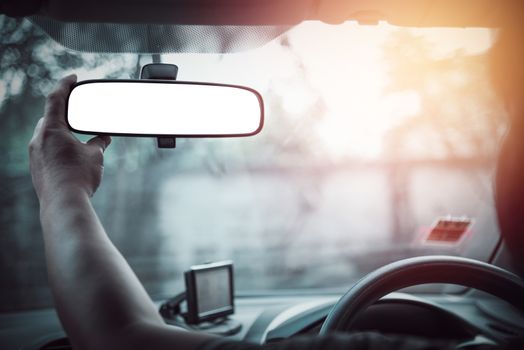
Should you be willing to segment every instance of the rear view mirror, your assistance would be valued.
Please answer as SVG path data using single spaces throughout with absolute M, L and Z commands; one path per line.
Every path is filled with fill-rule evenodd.
M 219 84 L 156 80 L 93 80 L 78 82 L 70 92 L 66 112 L 67 123 L 71 130 L 79 133 L 138 136 L 209 137 L 231 137 L 256 135 L 263 127 L 263 102 L 260 94 L 254 90 L 246 87 Z

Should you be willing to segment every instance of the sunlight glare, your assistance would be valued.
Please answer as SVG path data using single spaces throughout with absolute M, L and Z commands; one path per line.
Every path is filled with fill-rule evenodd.
M 392 62 L 401 60 L 402 51 L 410 47 L 410 43 L 406 42 L 400 47 L 387 50 L 388 40 L 398 34 L 421 38 L 430 43 L 429 52 L 430 60 L 461 55 L 478 55 L 489 49 L 494 38 L 490 29 L 472 28 L 405 29 L 382 23 L 376 26 L 361 26 L 350 21 L 336 26 L 309 20 L 285 32 L 286 45 L 278 38 L 257 49 L 232 54 L 218 55 L 188 55 L 181 54 L 165 55 L 166 61 L 179 64 L 179 80 L 211 81 L 251 86 L 261 92 L 266 102 L 270 102 L 266 117 L 267 122 L 279 124 L 285 119 L 308 124 L 317 137 L 318 149 L 322 149 L 326 157 L 333 159 L 352 158 L 378 159 L 385 153 L 384 139 L 389 132 L 407 119 L 423 112 L 420 93 L 412 88 L 395 86 L 390 71 Z M 445 89 L 438 75 L 428 80 L 425 87 L 428 92 Z M 425 72 L 412 70 L 408 66 L 407 79 L 415 78 Z M 316 103 L 321 103 L 322 109 L 316 109 Z M 459 74 L 453 79 L 463 79 Z

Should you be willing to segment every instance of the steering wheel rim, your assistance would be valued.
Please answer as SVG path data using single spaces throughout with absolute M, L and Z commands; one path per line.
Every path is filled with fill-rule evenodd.
M 319 334 L 324 335 L 338 331 L 344 331 L 348 329 L 361 312 L 384 296 L 400 289 L 412 286 L 429 283 L 445 283 L 462 285 L 483 291 L 498 297 L 510 303 L 524 313 L 524 281 L 511 272 L 490 264 L 469 258 L 446 256 L 424 256 L 400 260 L 384 266 L 368 274 L 361 279 L 342 296 L 330 312 L 322 326 Z

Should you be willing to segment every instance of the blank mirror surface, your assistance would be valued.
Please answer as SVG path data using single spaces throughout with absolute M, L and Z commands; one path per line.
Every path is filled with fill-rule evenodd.
M 191 82 L 147 80 L 98 80 L 78 82 L 69 95 L 66 118 L 68 125 L 73 131 L 81 133 L 140 136 L 161 136 L 166 135 L 182 137 L 227 137 L 256 135 L 263 127 L 263 103 L 260 94 L 252 89 L 240 86 Z

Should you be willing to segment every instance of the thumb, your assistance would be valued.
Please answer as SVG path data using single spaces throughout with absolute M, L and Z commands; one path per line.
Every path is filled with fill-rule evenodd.
M 88 145 L 92 145 L 100 149 L 102 153 L 104 152 L 111 142 L 111 137 L 107 135 L 99 135 L 92 138 L 88 141 L 87 142 Z

